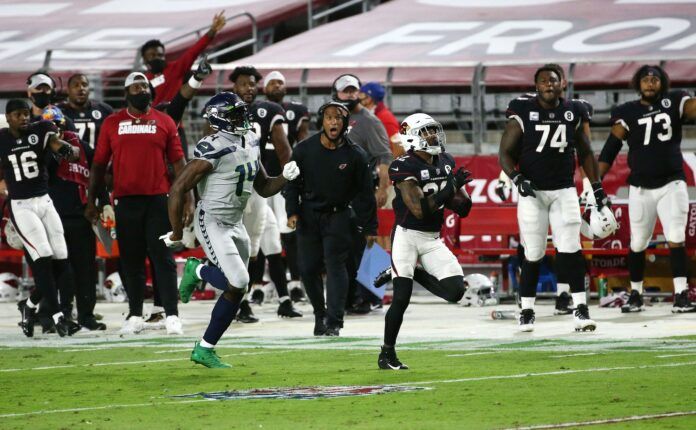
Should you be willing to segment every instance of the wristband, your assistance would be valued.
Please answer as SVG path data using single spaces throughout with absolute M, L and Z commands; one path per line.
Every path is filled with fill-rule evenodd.
M 200 81 L 195 78 L 195 76 L 191 76 L 191 77 L 188 82 L 188 85 L 192 88 L 197 89 L 201 87 L 203 81 Z

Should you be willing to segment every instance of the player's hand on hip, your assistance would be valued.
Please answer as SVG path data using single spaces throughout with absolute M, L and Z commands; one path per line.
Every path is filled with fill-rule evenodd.
M 378 188 L 375 193 L 375 197 L 377 206 L 377 208 L 381 208 L 385 206 L 387 202 L 387 198 L 388 198 L 386 189 L 380 188 Z
M 175 248 L 183 246 L 182 239 L 183 236 L 181 232 L 177 234 L 173 232 L 169 232 L 159 237 L 159 239 L 164 241 L 165 245 L 170 248 Z
M 98 207 L 92 202 L 88 202 L 85 209 L 84 214 L 85 218 L 92 224 L 96 224 L 100 217 L 100 212 Z
M 527 197 L 536 197 L 535 192 L 536 188 L 530 180 L 520 173 L 516 172 L 511 178 L 511 179 L 518 189 L 520 196 Z
M 288 218 L 287 223 L 287 227 L 294 230 L 297 226 L 297 224 L 299 217 L 298 215 L 293 215 L 289 217 Z
M 455 189 L 458 190 L 466 184 L 472 181 L 471 174 L 469 171 L 461 167 L 453 174 L 453 176 Z
M 295 161 L 291 161 L 284 165 L 282 176 L 283 174 L 283 176 L 286 180 L 291 181 L 295 179 L 299 176 L 300 172 L 300 171 L 299 167 Z
M 375 235 L 365 235 L 366 245 L 369 250 L 374 244 L 377 238 L 377 236 Z
M 593 182 L 592 185 L 593 192 L 597 206 L 601 210 L 605 206 L 611 207 L 611 202 L 603 189 L 601 182 Z

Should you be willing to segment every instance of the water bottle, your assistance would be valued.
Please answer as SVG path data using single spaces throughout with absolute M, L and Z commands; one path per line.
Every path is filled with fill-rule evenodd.
M 607 296 L 608 293 L 607 288 L 608 290 L 607 280 L 606 276 L 604 274 L 600 274 L 597 279 L 598 289 L 598 295 L 600 299 Z

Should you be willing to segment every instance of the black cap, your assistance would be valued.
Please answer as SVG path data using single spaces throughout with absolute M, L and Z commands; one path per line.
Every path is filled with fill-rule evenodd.
M 30 106 L 26 100 L 22 99 L 12 99 L 7 102 L 5 109 L 5 113 L 6 115 L 14 111 L 19 110 L 25 109 L 30 111 L 31 110 Z

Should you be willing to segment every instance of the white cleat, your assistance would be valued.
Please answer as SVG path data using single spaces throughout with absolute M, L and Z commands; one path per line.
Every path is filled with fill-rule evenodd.
M 136 334 L 141 332 L 144 328 L 144 322 L 142 316 L 131 316 L 124 322 L 119 332 L 122 334 Z
M 168 335 L 183 335 L 182 323 L 179 317 L 175 315 L 171 315 L 166 317 L 166 323 L 165 321 L 166 330 Z
M 594 331 L 596 328 L 596 324 L 589 316 L 589 310 L 586 304 L 579 304 L 574 313 L 574 319 L 575 331 Z
M 534 329 L 535 314 L 533 309 L 523 309 L 520 313 L 518 330 L 521 332 L 532 332 Z

